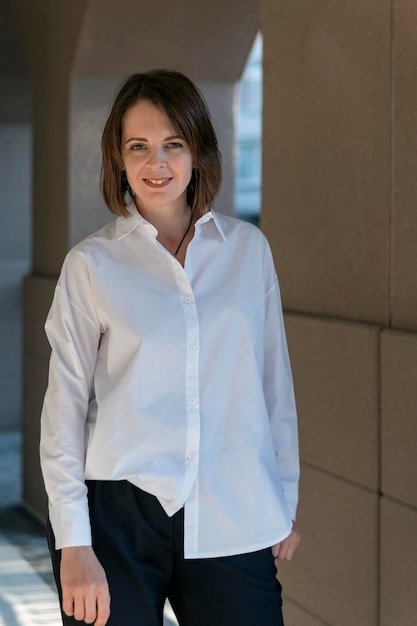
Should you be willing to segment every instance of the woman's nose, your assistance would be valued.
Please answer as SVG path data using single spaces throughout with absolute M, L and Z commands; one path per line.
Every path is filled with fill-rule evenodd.
M 166 165 L 166 156 L 164 151 L 162 147 L 161 148 L 157 147 L 158 148 L 151 149 L 149 155 L 149 162 L 153 165 L 162 166 Z

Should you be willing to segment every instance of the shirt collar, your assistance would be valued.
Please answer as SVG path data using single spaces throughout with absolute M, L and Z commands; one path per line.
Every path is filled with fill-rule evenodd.
M 157 231 L 155 227 L 149 222 L 143 218 L 134 205 L 127 208 L 129 215 L 126 217 L 119 216 L 116 220 L 116 236 L 118 241 L 119 241 L 134 231 L 138 226 L 152 230 L 152 234 L 156 237 Z M 205 223 L 212 222 L 215 226 L 217 231 L 225 242 L 227 241 L 219 216 L 211 209 L 198 219 L 195 226 L 201 227 Z
M 219 215 L 215 213 L 213 209 L 212 209 L 207 212 L 196 222 L 195 227 L 203 225 L 201 224 L 212 222 L 216 228 L 216 232 L 220 235 L 224 242 L 228 241 L 227 240 L 221 222 Z

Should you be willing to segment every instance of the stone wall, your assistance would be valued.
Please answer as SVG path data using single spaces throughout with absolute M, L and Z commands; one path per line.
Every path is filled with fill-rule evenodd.
M 417 552 L 415 540 L 417 529 L 417 283 L 415 271 L 417 256 L 416 98 L 417 6 L 406 0 L 335 0 L 287 2 L 283 0 L 263 0 L 264 65 L 263 208 L 261 225 L 271 241 L 280 279 L 299 410 L 302 472 L 299 524 L 304 539 L 294 562 L 279 567 L 286 598 L 286 626 L 414 626 L 417 618 Z

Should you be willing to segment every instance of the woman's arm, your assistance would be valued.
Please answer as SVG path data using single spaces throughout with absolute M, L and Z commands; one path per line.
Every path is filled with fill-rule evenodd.
M 89 276 L 82 255 L 72 250 L 65 261 L 45 327 L 52 350 L 49 373 L 49 380 L 41 417 L 41 441 L 40 448 L 42 469 L 49 501 L 50 519 L 58 548 L 91 544 L 91 538 L 84 467 L 85 461 L 85 426 L 93 383 L 93 379 L 101 333 L 100 324 L 95 311 Z
M 265 273 L 267 289 L 265 296 L 264 370 L 264 393 L 269 415 L 272 439 L 276 456 L 278 472 L 291 519 L 295 520 L 298 501 L 299 461 L 297 416 L 291 368 L 286 339 L 279 286 L 269 245 L 267 244 L 265 254 Z M 275 557 L 284 560 L 290 560 L 301 539 L 293 521 L 293 527 L 288 537 L 271 548 Z
M 97 626 L 105 626 L 110 612 L 110 596 L 105 573 L 91 546 L 91 533 L 85 479 L 85 426 L 92 390 L 94 373 L 101 334 L 101 328 L 95 309 L 89 275 L 82 256 L 72 250 L 65 261 L 45 327 L 52 350 L 48 385 L 41 417 L 41 462 L 49 503 L 50 518 L 55 537 L 57 550 L 61 548 L 61 583 L 63 598 L 63 609 L 66 614 Z
M 264 374 L 264 392 L 270 419 L 271 431 L 280 479 L 287 502 L 291 518 L 295 520 L 298 497 L 299 463 L 297 417 L 291 369 L 286 340 L 278 282 L 275 277 L 275 283 L 270 289 L 266 296 L 265 345 Z

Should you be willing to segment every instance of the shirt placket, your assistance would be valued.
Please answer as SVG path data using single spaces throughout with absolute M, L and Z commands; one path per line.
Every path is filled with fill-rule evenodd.
M 187 261 L 178 283 L 183 295 L 183 302 L 187 333 L 186 387 L 187 399 L 187 413 L 188 421 L 186 453 L 186 472 L 188 472 L 184 494 L 184 555 L 195 555 L 198 551 L 199 521 L 199 477 L 198 470 L 201 422 L 199 388 L 199 360 L 200 356 L 199 325 L 195 296 L 190 283 L 192 279 L 191 248 L 190 244 L 188 251 Z
M 185 477 L 181 499 L 185 500 L 191 489 L 198 471 L 200 436 L 200 404 L 199 381 L 199 360 L 200 350 L 198 314 L 193 290 L 186 272 L 182 266 L 175 261 L 177 265 L 175 271 L 177 286 L 182 302 L 186 333 L 185 387 L 185 395 L 187 424 L 185 448 Z

